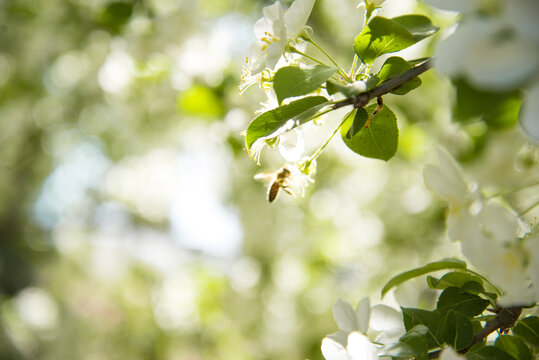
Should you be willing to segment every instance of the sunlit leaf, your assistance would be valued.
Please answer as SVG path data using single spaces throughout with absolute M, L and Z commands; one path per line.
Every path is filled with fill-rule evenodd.
M 440 279 L 430 276 L 427 277 L 427 282 L 430 288 L 442 290 L 446 288 L 451 286 L 460 287 L 466 283 L 472 281 L 474 281 L 482 285 L 483 283 L 482 279 L 477 276 L 468 273 L 460 272 L 451 272 L 444 275 Z
M 460 260 L 452 258 L 448 258 L 440 261 L 430 263 L 422 267 L 411 270 L 398 275 L 391 279 L 387 283 L 382 290 L 382 297 L 390 290 L 394 287 L 399 285 L 410 279 L 430 273 L 435 271 L 449 269 L 466 269 L 466 263 Z
M 414 37 L 418 41 L 430 36 L 437 32 L 440 28 L 438 26 L 434 26 L 429 18 L 423 15 L 413 14 L 392 18 L 392 20 L 398 23 L 407 29 Z
M 388 79 L 396 76 L 401 74 L 411 68 L 410 64 L 405 60 L 399 57 L 394 56 L 387 59 L 383 65 L 381 69 L 377 75 L 380 84 Z M 422 82 L 419 77 L 415 77 L 398 88 L 390 93 L 399 95 L 403 95 L 416 88 L 420 86 Z
M 354 44 L 354 50 L 361 60 L 365 63 L 370 64 L 378 57 L 384 54 L 402 50 L 416 43 L 416 38 L 402 25 L 390 19 L 377 16 L 376 15 L 356 38 Z
M 307 94 L 317 89 L 330 77 L 336 72 L 336 68 L 331 68 L 326 66 L 318 65 L 311 69 L 301 69 L 295 66 L 288 66 L 279 69 L 275 75 L 273 81 L 273 85 L 279 104 L 281 104 L 284 99 Z
M 382 110 L 365 123 L 361 124 L 364 119 L 364 113 L 359 112 L 358 119 L 350 116 L 341 127 L 341 136 L 345 144 L 353 151 L 365 157 L 380 159 L 386 161 L 395 155 L 397 149 L 398 139 L 398 130 L 396 116 L 387 106 L 383 106 Z M 368 114 L 372 114 L 376 107 L 376 103 L 365 109 Z M 352 126 L 355 126 L 352 137 L 349 137 L 349 131 Z M 355 130 L 359 127 L 359 131 Z
M 248 151 L 257 139 L 273 134 L 284 126 L 289 130 L 306 122 L 322 108 L 327 104 L 327 98 L 320 96 L 310 96 L 294 101 L 289 104 L 281 106 L 263 113 L 251 121 L 246 131 L 246 144 Z

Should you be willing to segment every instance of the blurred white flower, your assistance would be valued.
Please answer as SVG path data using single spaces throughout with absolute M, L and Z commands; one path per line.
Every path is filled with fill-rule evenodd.
M 327 360 L 378 360 L 377 351 L 377 346 L 370 341 L 366 336 L 358 332 L 353 332 L 348 335 L 346 347 L 341 343 L 336 341 L 329 337 L 323 338 L 321 348 L 323 356 Z
M 520 119 L 520 123 L 525 132 L 532 137 L 537 141 L 539 141 L 539 82 L 537 82 L 530 88 L 519 114 Z
M 463 255 L 468 259 L 471 264 L 484 274 L 503 291 L 503 296 L 499 299 L 502 305 L 526 304 L 537 300 L 533 288 L 529 288 L 529 269 L 526 265 L 526 258 L 523 250 L 519 248 L 517 236 L 518 223 L 516 215 L 509 210 L 495 203 L 486 201 L 481 196 L 477 186 L 473 187 L 468 186 L 460 169 L 453 158 L 445 150 L 439 149 L 440 166 L 430 165 L 426 167 L 424 174 L 426 184 L 443 199 L 449 202 L 450 208 L 448 216 L 448 236 L 452 241 L 460 240 Z
M 252 47 L 252 55 L 248 62 L 249 73 L 251 76 L 260 72 L 265 68 L 273 69 L 284 52 L 290 41 L 295 41 L 302 31 L 312 10 L 315 0 L 296 0 L 285 13 L 280 2 L 278 1 L 271 5 L 264 8 L 263 11 L 264 17 L 258 20 L 254 26 L 254 32 L 258 39 Z
M 497 1 L 489 6 L 496 6 L 501 10 L 497 12 L 489 11 L 490 16 L 478 15 L 480 9 L 488 6 L 483 2 L 478 0 L 472 1 L 459 1 L 443 2 L 436 0 L 429 0 L 429 4 L 448 10 L 460 11 L 464 13 L 463 22 L 459 24 L 455 32 L 441 42 L 437 50 L 436 61 L 437 68 L 448 75 L 455 76 L 463 75 L 476 87 L 488 90 L 493 89 L 503 91 L 513 89 L 528 81 L 539 69 L 539 27 L 536 20 L 539 15 L 539 6 L 537 1 L 521 0 L 506 2 Z
M 430 5 L 438 8 L 443 10 L 463 12 L 471 11 L 476 10 L 479 6 L 481 0 L 453 0 L 449 1 L 445 0 L 422 0 Z

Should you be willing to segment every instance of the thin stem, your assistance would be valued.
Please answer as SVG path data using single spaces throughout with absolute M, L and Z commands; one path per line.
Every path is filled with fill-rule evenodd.
M 536 180 L 536 181 L 523 185 L 517 187 L 512 189 L 501 191 L 497 193 L 490 195 L 490 197 L 495 197 L 504 196 L 513 193 L 518 192 L 525 189 L 539 185 L 539 180 Z
M 294 47 L 290 46 L 290 50 L 299 54 L 321 65 L 327 66 L 326 64 L 319 60 L 301 51 Z
M 310 38 L 306 39 L 306 40 L 316 47 L 319 50 L 337 67 L 339 73 L 346 79 L 350 82 L 352 82 L 352 80 L 348 75 L 326 51 Z
M 529 207 L 524 210 L 518 214 L 520 218 L 521 217 L 523 216 L 537 206 L 539 205 L 539 200 L 538 200 Z
M 354 54 L 353 62 L 351 68 L 349 76 L 350 78 L 354 78 L 354 76 L 358 60 L 359 60 L 359 56 L 358 58 L 357 54 Z
M 348 117 L 348 115 L 344 117 L 344 118 L 331 135 L 321 147 L 313 154 L 309 160 L 309 162 L 311 162 L 317 158 L 328 145 L 329 143 L 336 134 L 340 129 Z M 332 110 L 334 109 L 329 109 Z

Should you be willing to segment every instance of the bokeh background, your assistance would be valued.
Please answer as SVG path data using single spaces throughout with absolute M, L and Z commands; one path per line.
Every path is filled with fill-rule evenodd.
M 434 161 L 433 150 L 436 143 L 447 147 L 462 160 L 465 167 L 487 189 L 510 187 L 537 172 L 537 149 L 527 144 L 516 123 L 493 128 L 479 121 L 461 124 L 451 122 L 451 82 L 432 71 L 422 76 L 425 85 L 404 97 L 387 96 L 385 101 L 399 115 L 400 145 L 397 156 L 388 163 L 361 158 L 335 139 L 318 161 L 318 171 L 304 198 L 292 198 L 284 193 L 275 204 L 267 204 L 265 185 L 252 179 L 257 172 L 278 169 L 284 162 L 275 151 L 264 151 L 261 168 L 246 155 L 241 134 L 266 96 L 255 85 L 240 96 L 238 90 L 243 65 L 254 37 L 251 27 L 271 1 L 240 0 L 0 0 L 0 359 L 156 359 L 177 360 L 218 359 L 322 359 L 319 349 L 322 337 L 336 330 L 330 309 L 338 297 L 356 304 L 364 295 L 379 301 L 379 291 L 387 279 L 403 270 L 458 253 L 445 239 L 444 208 L 425 187 L 421 176 L 424 163 Z M 352 41 L 363 25 L 363 13 L 352 0 L 318 0 L 309 22 L 314 29 L 314 37 L 348 69 L 352 58 Z M 386 17 L 414 11 L 432 16 L 437 26 L 451 25 L 456 14 L 435 13 L 416 1 L 386 0 Z M 342 113 L 327 118 L 306 133 L 308 149 L 316 149 L 338 123 Z M 414 59 L 432 53 L 432 42 L 425 41 L 402 55 Z M 530 204 L 528 193 L 513 193 L 505 200 L 523 209 Z

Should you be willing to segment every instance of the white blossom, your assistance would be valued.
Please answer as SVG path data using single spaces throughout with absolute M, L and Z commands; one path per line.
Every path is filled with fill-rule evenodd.
M 271 5 L 264 8 L 263 11 L 264 16 L 255 23 L 254 30 L 257 40 L 252 48 L 252 55 L 248 62 L 249 73 L 251 76 L 260 72 L 265 68 L 273 69 L 281 56 L 285 53 L 286 48 L 290 41 L 295 41 L 303 30 L 314 5 L 315 0 L 296 0 L 285 13 L 280 2 L 278 1 Z
M 366 297 L 361 300 L 355 309 L 348 302 L 338 299 L 333 308 L 333 315 L 340 331 L 327 336 L 346 347 L 346 340 L 352 332 L 358 332 L 379 343 L 388 344 L 394 342 L 405 333 L 402 321 L 402 314 L 398 311 L 386 305 L 380 304 L 371 307 L 369 298 Z
M 341 343 L 329 337 L 325 337 L 322 341 L 321 351 L 326 360 L 377 360 L 378 358 L 377 354 L 378 350 L 377 346 L 370 341 L 365 335 L 354 331 L 349 334 L 347 338 L 347 343 L 345 346 Z

